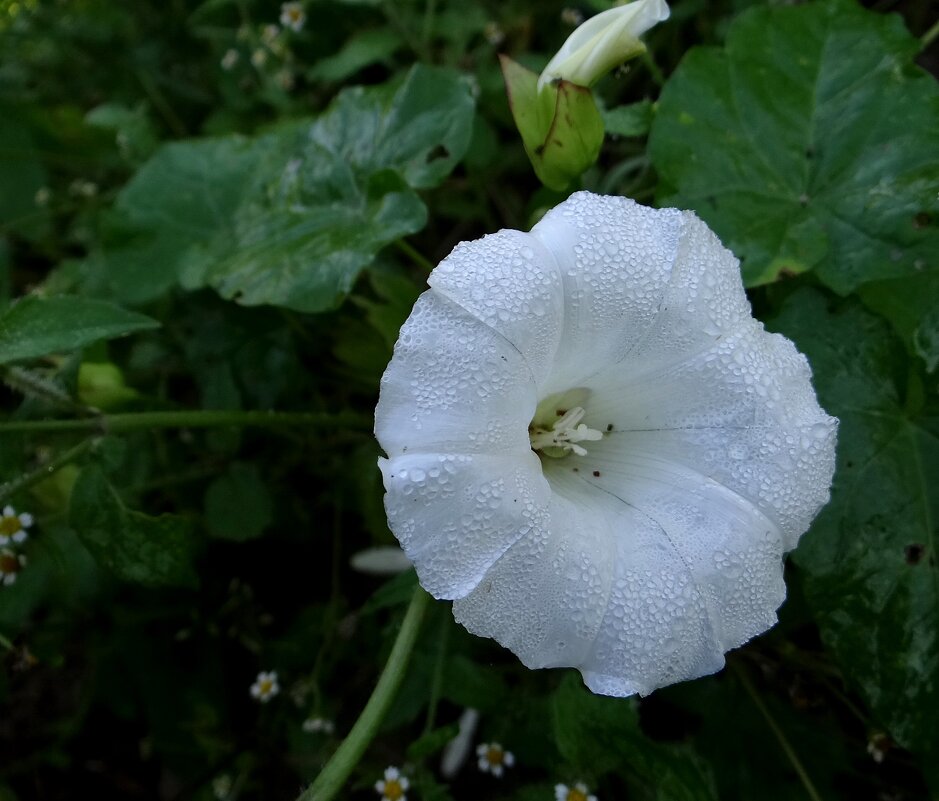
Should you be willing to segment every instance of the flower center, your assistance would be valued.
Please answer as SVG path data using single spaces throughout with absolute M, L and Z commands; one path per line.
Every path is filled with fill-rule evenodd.
M 0 574 L 10 574 L 18 572 L 20 568 L 20 564 L 15 555 L 9 552 L 0 553 Z
M 587 450 L 578 443 L 590 441 L 600 441 L 604 435 L 601 431 L 590 428 L 582 421 L 586 413 L 583 405 L 589 396 L 589 390 L 580 388 L 547 397 L 539 404 L 534 417 L 529 427 L 529 434 L 532 450 L 552 458 L 559 458 L 573 454 L 580 456 L 587 456 Z
M 491 748 L 487 750 L 486 758 L 491 765 L 502 765 L 504 758 L 504 751 L 500 748 Z
M 9 536 L 15 534 L 20 531 L 21 525 L 19 517 L 15 515 L 0 517 L 0 535 L 4 535 Z
M 399 781 L 395 779 L 387 780 L 384 785 L 383 796 L 388 801 L 399 801 L 404 795 L 404 791 Z
M 576 788 L 569 790 L 566 801 L 587 801 L 587 795 Z

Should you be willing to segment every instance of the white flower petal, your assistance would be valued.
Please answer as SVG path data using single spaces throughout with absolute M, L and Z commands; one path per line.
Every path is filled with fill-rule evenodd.
M 392 359 L 381 381 L 381 394 L 376 413 L 375 434 L 389 457 L 407 453 L 530 452 L 527 429 L 536 405 L 536 391 L 531 372 L 518 350 L 501 335 L 432 289 L 420 296 L 402 330 Z
M 555 493 L 550 499 L 550 526 L 534 528 L 507 551 L 494 565 L 472 593 L 453 603 L 454 618 L 473 633 L 493 638 L 516 653 L 527 667 L 538 668 L 582 664 L 591 648 L 603 618 L 612 581 L 616 553 L 614 541 L 595 508 L 585 508 Z M 587 517 L 598 515 L 597 525 L 590 525 Z
M 512 230 L 503 230 L 479 240 L 461 243 L 433 272 L 428 280 L 431 287 L 448 297 L 503 336 L 521 353 L 540 386 L 545 380 L 559 343 L 564 305 L 560 274 L 552 256 L 537 239 L 528 234 Z
M 546 524 L 550 491 L 537 456 L 528 449 L 517 455 L 477 455 L 415 454 L 380 461 L 386 492 L 385 503 L 390 525 L 417 571 L 422 584 L 435 598 L 460 598 L 477 586 L 485 573 L 512 545 L 534 529 L 541 530 Z
M 350 560 L 350 566 L 355 570 L 364 574 L 380 576 L 393 575 L 406 571 L 411 568 L 411 562 L 406 555 L 399 547 L 391 546 L 379 546 L 362 550 L 354 554 Z
M 639 364 L 630 370 L 618 365 L 586 382 L 592 391 L 590 424 L 603 430 L 612 424 L 614 432 L 607 438 L 625 452 L 642 452 L 688 467 L 720 483 L 757 506 L 782 532 L 785 550 L 792 550 L 820 507 L 827 502 L 834 465 L 834 441 L 838 423 L 819 407 L 812 388 L 809 364 L 786 338 L 765 332 L 762 325 L 751 319 L 739 325 L 737 330 L 686 362 L 645 372 Z
M 584 379 L 620 361 L 635 348 L 659 315 L 678 252 L 682 227 L 682 213 L 676 210 L 657 210 L 644 207 L 624 198 L 595 196 L 581 191 L 548 213 L 532 230 L 532 234 L 553 253 L 561 273 L 566 301 L 562 325 L 563 335 L 555 357 L 550 378 L 540 396 L 563 392 L 582 385 Z

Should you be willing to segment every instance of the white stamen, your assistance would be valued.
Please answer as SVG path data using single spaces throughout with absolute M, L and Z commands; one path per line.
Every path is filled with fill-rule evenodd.
M 555 421 L 550 429 L 539 427 L 532 428 L 530 432 L 531 448 L 536 451 L 552 448 L 558 448 L 562 450 L 561 456 L 571 452 L 579 456 L 587 455 L 587 450 L 577 443 L 585 441 L 600 441 L 604 435 L 601 431 L 590 428 L 585 424 L 581 422 L 585 414 L 585 410 L 578 406 L 566 411 L 559 419 Z

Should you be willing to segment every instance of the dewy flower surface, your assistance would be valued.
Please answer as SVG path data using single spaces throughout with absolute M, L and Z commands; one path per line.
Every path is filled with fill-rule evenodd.
M 389 523 L 430 594 L 454 601 L 454 615 L 469 631 L 498 640 L 530 667 L 576 666 L 593 692 L 614 695 L 643 694 L 670 683 L 715 672 L 724 664 L 724 653 L 772 626 L 785 595 L 782 561 L 829 497 L 837 422 L 818 406 L 807 361 L 785 337 L 767 332 L 751 315 L 736 260 L 693 213 L 650 209 L 626 199 L 580 192 L 549 212 L 529 234 L 508 229 L 458 247 L 436 268 L 404 327 L 382 382 L 375 432 L 389 458 L 381 460 Z

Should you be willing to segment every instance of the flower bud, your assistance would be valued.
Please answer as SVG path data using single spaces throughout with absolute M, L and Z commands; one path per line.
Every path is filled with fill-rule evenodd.
M 581 86 L 590 86 L 615 67 L 643 52 L 646 46 L 637 38 L 659 22 L 668 18 L 670 12 L 666 0 L 636 0 L 628 4 L 615 7 L 590 18 L 574 31 L 541 74 L 538 84 L 539 92 L 548 84 L 559 79 Z

